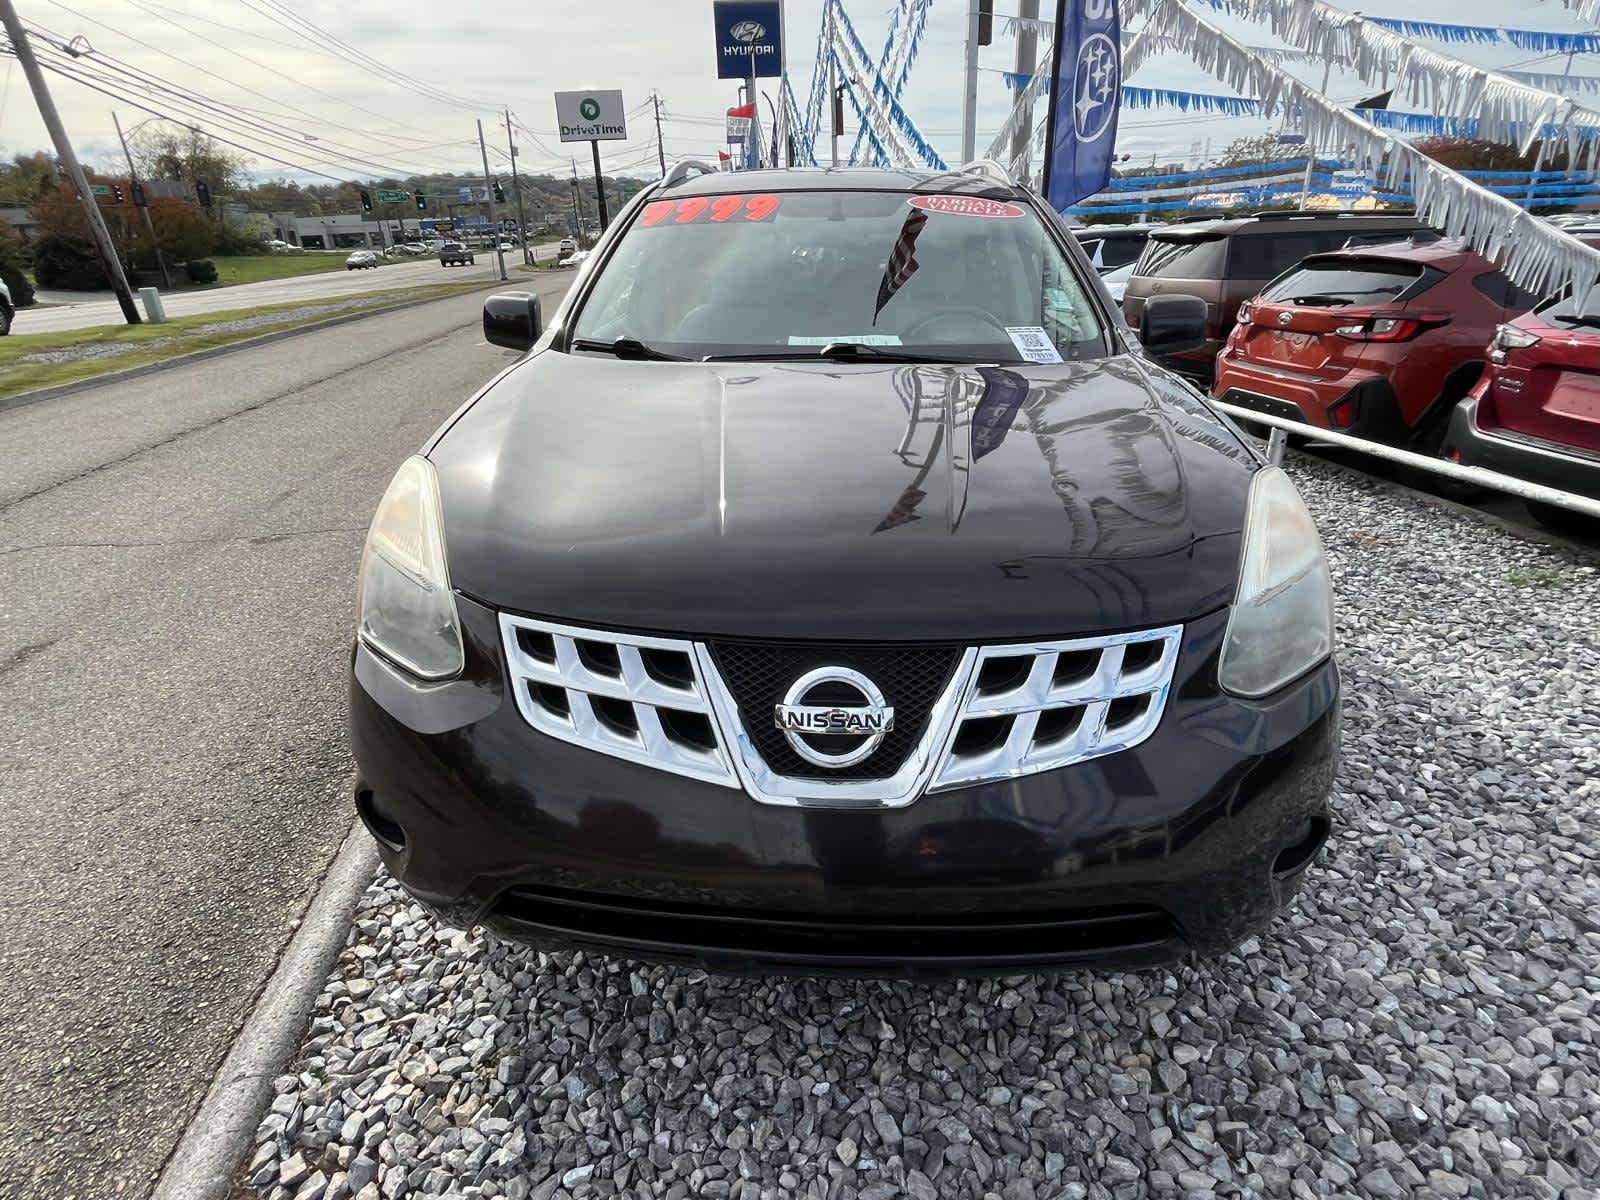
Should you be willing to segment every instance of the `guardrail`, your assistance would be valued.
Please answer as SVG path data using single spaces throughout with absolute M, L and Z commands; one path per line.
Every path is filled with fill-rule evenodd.
M 1297 433 L 1315 441 L 1330 443 L 1436 475 L 1501 491 L 1529 500 L 1562 508 L 1600 520 L 1600 500 L 1564 491 L 1494 471 L 1441 459 L 1235 405 L 1212 400 L 1213 407 L 1233 418 L 1268 427 L 1267 456 L 1272 463 L 1280 462 L 1288 433 Z

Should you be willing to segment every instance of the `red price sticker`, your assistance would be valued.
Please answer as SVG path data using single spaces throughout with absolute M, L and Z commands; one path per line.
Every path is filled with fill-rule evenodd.
M 759 222 L 767 219 L 773 215 L 779 207 L 780 201 L 778 196 L 774 194 L 756 194 L 750 196 L 747 203 L 745 216 L 747 220 Z
M 725 223 L 739 219 L 758 223 L 770 220 L 780 207 L 780 197 L 774 193 L 749 194 L 729 194 L 712 197 L 700 196 L 688 197 L 678 201 L 660 200 L 646 204 L 640 219 L 641 226 L 647 228 L 706 223 Z
M 668 200 L 660 200 L 648 204 L 643 211 L 642 224 L 646 227 L 652 227 L 658 225 L 670 215 L 675 207 L 675 202 Z

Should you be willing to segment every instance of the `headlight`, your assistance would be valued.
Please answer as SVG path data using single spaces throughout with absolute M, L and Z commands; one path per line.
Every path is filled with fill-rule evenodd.
M 1250 488 L 1245 525 L 1241 574 L 1220 661 L 1219 680 L 1225 691 L 1248 698 L 1266 695 L 1305 673 L 1333 652 L 1333 631 L 1331 582 L 1321 542 L 1308 510 L 1288 477 L 1277 467 L 1266 467 L 1257 472 Z
M 464 657 L 457 613 L 448 579 L 440 502 L 435 472 L 425 458 L 411 457 L 398 470 L 377 508 L 363 551 L 358 589 L 360 601 L 359 634 L 361 641 L 416 676 L 432 681 L 454 676 L 464 667 Z

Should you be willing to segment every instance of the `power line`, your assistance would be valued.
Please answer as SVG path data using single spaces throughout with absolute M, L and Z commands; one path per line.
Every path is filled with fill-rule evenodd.
M 278 70 L 226 44 L 193 29 L 144 0 L 124 0 L 129 4 L 172 25 L 187 34 L 272 74 L 280 74 Z M 387 121 L 392 120 L 389 116 L 364 107 L 347 99 L 325 91 L 303 80 L 297 80 L 298 86 L 328 99 L 345 108 L 352 108 Z M 392 142 L 400 146 L 415 145 L 417 139 L 400 137 L 377 130 L 363 130 L 345 126 L 368 137 Z M 284 105 L 309 117 L 314 115 L 296 107 Z M 288 43 L 270 39 L 276 44 L 298 49 Z M 313 117 L 321 122 L 325 118 Z
M 100 20 L 87 17 L 57 0 L 49 0 L 52 4 L 74 16 L 162 55 L 188 69 L 232 85 L 271 104 L 309 118 L 319 124 L 323 121 L 313 113 L 293 105 L 287 105 L 266 94 L 191 63 L 167 51 L 126 33 Z M 96 50 L 92 52 L 96 62 L 116 72 L 186 99 L 205 108 L 216 110 L 231 109 L 239 112 L 240 106 L 205 99 L 189 89 L 181 88 L 153 74 L 123 62 L 114 56 Z M 68 40 L 62 34 L 34 22 L 30 29 L 35 35 L 49 40 L 53 51 Z M 361 153 L 355 148 L 332 139 L 320 139 L 354 153 Z M 259 123 L 256 117 L 245 116 L 237 119 L 248 123 Z M 391 173 L 393 168 L 385 164 L 369 163 Z M 300 131 L 290 131 L 292 137 L 304 137 Z M 81 57 L 74 53 L 72 57 L 81 63 Z
M 434 101 L 477 112 L 499 107 L 450 93 L 438 86 L 390 67 L 311 22 L 302 15 L 287 9 L 277 0 L 242 0 L 245 4 L 260 15 L 283 22 L 323 52 L 344 60 L 391 84 L 414 92 Z M 329 46 L 321 45 L 312 37 L 313 33 L 325 40 Z M 271 12 L 263 12 L 261 5 L 265 5 Z
M 365 158 L 348 145 L 331 139 L 320 139 L 248 116 L 240 116 L 221 105 L 111 60 L 102 62 L 99 53 L 90 61 L 67 54 L 50 45 L 40 61 L 54 70 L 71 69 L 71 77 L 81 81 L 92 79 L 104 85 L 133 89 L 155 102 L 164 102 L 184 110 L 176 119 L 189 126 L 201 121 L 212 124 L 219 123 L 242 132 L 242 136 L 261 138 L 281 150 L 287 144 L 296 152 L 305 150 L 304 141 L 313 140 L 347 152 L 342 154 L 315 155 L 314 159 L 348 167 L 354 164 L 361 170 L 375 170 L 382 174 L 401 176 L 413 173 L 416 168 L 402 167 Z M 129 81 L 109 76 L 105 68 Z

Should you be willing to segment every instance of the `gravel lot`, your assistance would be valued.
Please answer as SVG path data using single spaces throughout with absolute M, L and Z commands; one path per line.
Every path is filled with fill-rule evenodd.
M 1095 972 L 944 984 L 726 979 L 694 971 L 520 951 L 434 926 L 383 876 L 370 889 L 293 1073 L 282 1077 L 239 1192 L 286 1200 L 422 1196 L 911 1197 L 1140 1197 L 1148 1195 L 1593 1196 L 1600 1180 L 1600 778 L 1600 574 L 1593 565 L 1297 458 L 1290 467 L 1320 518 L 1337 576 L 1347 732 L 1335 844 L 1295 909 L 1230 957 L 1173 971 Z

